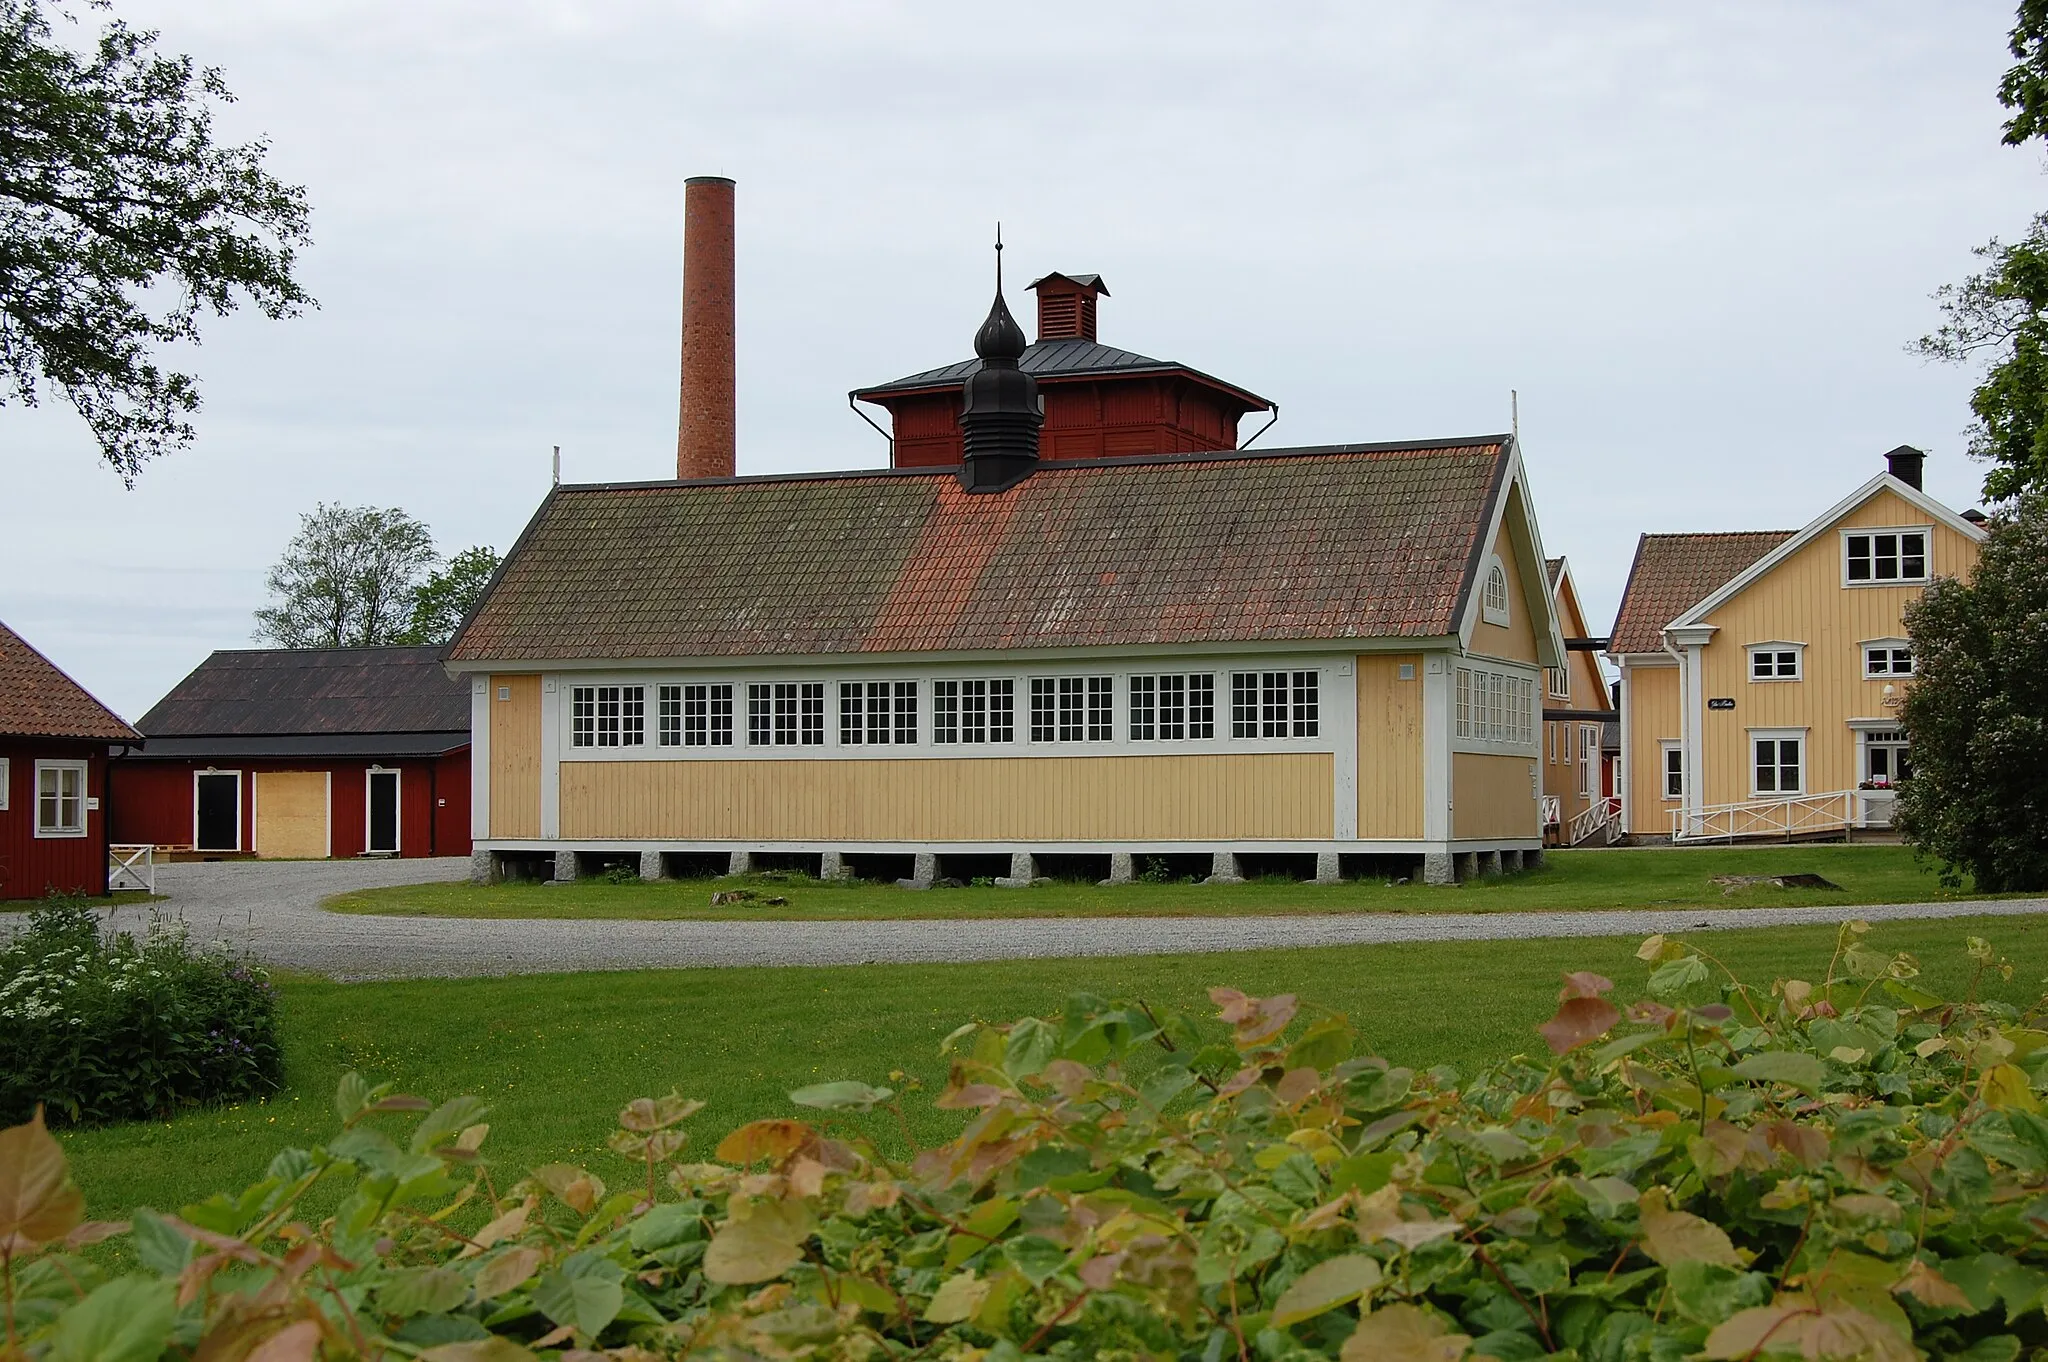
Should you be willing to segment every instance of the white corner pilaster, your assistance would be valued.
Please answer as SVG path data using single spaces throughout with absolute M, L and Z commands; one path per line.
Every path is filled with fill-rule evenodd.
M 1680 703 L 1682 770 L 1681 811 L 1687 828 L 1695 827 L 1704 807 L 1703 735 L 1705 706 L 1702 653 L 1715 630 L 1715 626 L 1690 626 L 1666 630 L 1666 637 L 1680 662 Z
M 544 674 L 541 681 L 540 833 L 543 838 L 554 839 L 560 836 L 559 800 L 561 747 L 564 722 L 566 688 L 556 674 Z
M 1454 719 L 1452 699 L 1452 663 L 1450 653 L 1428 653 L 1423 660 L 1423 835 L 1426 842 L 1447 843 L 1452 831 L 1451 739 Z
M 1359 766 L 1358 716 L 1358 660 L 1348 656 L 1337 664 L 1333 698 L 1338 702 L 1331 726 L 1334 744 L 1333 830 L 1337 841 L 1354 841 L 1358 834 L 1358 788 Z
M 471 677 L 470 696 L 471 755 L 471 836 L 473 840 L 484 840 L 490 836 L 490 729 L 491 679 L 486 673 Z

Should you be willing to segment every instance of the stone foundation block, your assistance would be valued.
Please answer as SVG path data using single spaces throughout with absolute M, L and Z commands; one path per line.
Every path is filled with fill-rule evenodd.
M 746 875 L 752 872 L 753 866 L 753 860 L 751 851 L 734 851 L 730 853 L 727 875 L 732 876 Z
M 580 869 L 577 852 L 570 850 L 559 850 L 555 853 L 553 878 L 558 881 L 573 882 L 579 877 Z
M 471 861 L 470 882 L 480 885 L 489 885 L 499 883 L 503 878 L 501 866 L 496 853 L 482 849 L 477 849 L 472 852 Z
M 1528 850 L 1523 853 L 1523 870 L 1540 870 L 1544 868 L 1547 862 L 1547 853 L 1541 848 L 1532 850 Z
M 937 877 L 938 859 L 936 853 L 920 852 L 914 856 L 913 874 L 910 878 L 897 880 L 899 886 L 907 889 L 926 890 L 932 887 Z
M 1134 858 L 1130 852 L 1111 852 L 1110 857 L 1110 871 L 1109 878 L 1101 883 L 1107 885 L 1120 885 L 1133 883 L 1135 877 Z
M 1342 882 L 1341 863 L 1339 853 L 1333 850 L 1317 852 L 1316 869 L 1314 882 L 1318 884 L 1337 884 Z
M 639 876 L 644 881 L 659 881 L 667 878 L 663 856 L 660 851 L 642 851 L 639 860 Z
M 843 852 L 829 850 L 821 853 L 820 880 L 847 880 L 853 878 L 853 872 Z
M 1498 877 L 1502 872 L 1502 853 L 1496 850 L 1478 853 L 1478 874 L 1483 877 Z
M 1503 874 L 1510 874 L 1519 873 L 1523 866 L 1523 851 L 1519 849 L 1510 849 L 1499 852 Z
M 1458 879 L 1453 856 L 1447 852 L 1427 852 L 1423 858 L 1421 877 L 1423 883 L 1442 886 L 1455 885 Z
M 1467 852 L 1454 853 L 1455 880 L 1461 883 L 1475 878 L 1479 872 L 1477 853 Z
M 1006 888 L 1028 888 L 1039 878 L 1035 856 L 1027 851 L 1012 852 L 1009 875 L 996 879 L 996 886 Z
M 1211 873 L 1204 882 L 1210 884 L 1238 884 L 1244 882 L 1240 861 L 1236 853 L 1227 851 L 1220 851 L 1213 854 Z

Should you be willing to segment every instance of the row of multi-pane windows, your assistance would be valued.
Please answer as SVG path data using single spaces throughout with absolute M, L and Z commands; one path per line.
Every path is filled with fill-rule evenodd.
M 1320 674 L 1312 669 L 1230 673 L 1230 736 L 1242 739 L 1312 738 L 1320 735 Z M 1207 740 L 1217 737 L 1217 673 L 1167 673 L 1129 677 L 1124 735 L 1133 742 Z M 1104 675 L 1029 678 L 1025 731 L 1033 743 L 1109 742 L 1117 738 L 1115 678 Z M 1012 743 L 1017 738 L 1017 681 L 1007 677 L 931 681 L 931 743 L 945 745 Z M 838 742 L 847 746 L 905 745 L 919 742 L 921 683 L 913 679 L 839 683 Z M 745 685 L 748 746 L 818 746 L 826 742 L 826 683 L 772 682 Z M 733 683 L 687 683 L 656 686 L 655 742 L 662 747 L 734 746 L 736 689 Z M 571 746 L 578 749 L 647 746 L 645 685 L 590 685 L 571 688 Z
M 1455 736 L 1482 742 L 1529 745 L 1535 741 L 1535 698 L 1533 678 L 1479 668 L 1459 667 L 1455 679 Z
M 1749 646 L 1749 675 L 1752 682 L 1791 681 L 1803 680 L 1803 645 L 1764 644 Z M 1863 677 L 1870 678 L 1913 675 L 1916 668 L 1909 640 L 1891 639 L 1860 644 Z

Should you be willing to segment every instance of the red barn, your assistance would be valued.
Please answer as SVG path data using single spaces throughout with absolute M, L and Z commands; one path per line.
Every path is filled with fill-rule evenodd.
M 0 899 L 38 898 L 51 891 L 105 894 L 108 868 L 106 790 L 109 744 L 137 743 L 141 736 L 6 626 L 0 624 Z
M 114 840 L 198 854 L 286 858 L 467 856 L 470 852 L 470 702 L 467 687 L 443 671 L 439 646 L 215 651 L 139 721 L 147 743 L 114 764 Z

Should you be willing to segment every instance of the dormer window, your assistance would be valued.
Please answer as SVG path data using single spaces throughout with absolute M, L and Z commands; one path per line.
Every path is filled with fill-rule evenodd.
M 1510 621 L 1509 590 L 1504 568 L 1497 557 L 1489 561 L 1482 594 L 1482 617 L 1486 623 L 1499 626 L 1507 626 Z

